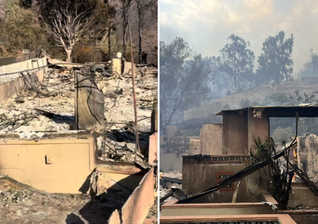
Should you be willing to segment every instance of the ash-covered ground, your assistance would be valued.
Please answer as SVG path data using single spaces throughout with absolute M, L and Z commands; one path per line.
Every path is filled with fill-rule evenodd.
M 75 103 L 74 72 L 69 69 L 61 68 L 50 69 L 41 83 L 32 84 L 26 89 L 13 96 L 9 99 L 0 103 L 0 135 L 16 134 L 25 139 L 36 139 L 52 133 L 78 132 L 72 129 L 75 123 Z M 121 208 L 129 195 L 118 195 L 118 192 L 110 192 L 98 198 L 92 198 L 88 195 L 60 194 L 48 194 L 14 182 L 6 177 L 0 176 L 0 223 L 12 224 L 21 223 L 55 223 L 82 224 L 107 223 L 107 219 L 113 210 Z M 130 162 L 135 161 L 134 113 L 131 74 L 125 74 L 121 76 L 114 76 L 110 74 L 104 76 L 99 73 L 94 73 L 94 78 L 98 88 L 102 91 L 105 97 L 105 110 L 104 115 L 106 123 L 104 131 L 96 135 L 98 147 L 100 147 L 100 159 L 106 161 L 121 161 Z M 143 162 L 147 160 L 147 154 L 151 124 L 151 115 L 157 100 L 157 69 L 153 67 L 140 67 L 136 73 L 136 91 L 138 110 L 138 126 L 140 142 L 140 151 L 137 151 L 137 162 Z M 157 214 L 156 203 L 149 213 L 148 218 L 156 221 Z

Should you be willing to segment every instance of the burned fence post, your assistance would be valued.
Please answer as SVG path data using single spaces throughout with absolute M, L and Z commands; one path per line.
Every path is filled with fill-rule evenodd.
M 91 76 L 85 76 L 79 72 L 75 72 L 75 121 L 77 130 L 87 130 L 94 131 L 92 130 L 98 131 L 104 128 L 104 96 L 102 92 L 98 89 L 96 84 Z

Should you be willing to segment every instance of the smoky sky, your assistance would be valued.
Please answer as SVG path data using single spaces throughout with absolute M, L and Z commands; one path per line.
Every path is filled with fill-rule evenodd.
M 159 0 L 160 6 L 159 10 L 160 20 L 160 40 L 168 43 L 172 41 L 176 36 L 181 37 L 190 45 L 193 50 L 205 56 L 219 56 L 219 51 L 227 42 L 226 38 L 232 34 L 240 36 L 251 43 L 251 49 L 255 52 L 256 60 L 261 53 L 262 44 L 267 37 L 277 35 L 279 31 L 284 31 L 287 39 L 292 33 L 294 36 L 293 58 L 294 62 L 294 75 L 296 75 L 305 63 L 310 60 L 310 49 L 314 49 L 314 53 L 318 53 L 318 2 L 315 0 L 199 0 L 180 0 L 176 1 L 166 0 Z

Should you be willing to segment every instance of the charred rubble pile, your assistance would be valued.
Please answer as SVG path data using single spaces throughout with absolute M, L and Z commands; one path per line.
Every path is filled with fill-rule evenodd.
M 87 220 L 94 220 L 94 223 L 105 223 L 105 217 L 109 217 L 114 209 L 120 209 L 127 199 L 128 195 L 126 194 L 120 194 L 117 192 L 110 190 L 101 197 L 92 199 L 89 194 L 55 194 L 43 192 L 17 182 L 9 177 L 0 177 L 0 205 L 2 212 L 0 213 L 0 217 L 4 222 L 21 223 L 27 220 L 37 223 L 87 223 Z
M 50 65 L 42 81 L 35 79 L 31 80 L 30 74 L 20 74 L 26 88 L 5 101 L 0 101 L 0 141 L 6 142 L 5 138 L 18 138 L 39 141 L 43 138 L 62 135 L 70 136 L 74 134 L 89 133 L 94 139 L 98 159 L 104 161 L 119 162 L 132 168 L 135 163 L 145 170 L 149 170 L 148 158 L 149 136 L 153 133 L 154 113 L 157 101 L 157 71 L 155 67 L 145 65 L 141 66 L 134 64 L 135 86 L 132 85 L 132 73 L 129 69 L 121 74 L 114 72 L 110 64 L 97 64 L 71 65 L 67 67 L 58 64 Z M 27 220 L 31 220 L 37 223 L 55 223 L 57 217 L 62 222 L 67 214 L 67 223 L 87 223 L 82 220 L 94 220 L 94 223 L 105 223 L 105 219 L 109 217 L 115 209 L 120 210 L 132 192 L 123 187 L 114 180 L 106 179 L 111 181 L 112 187 L 100 192 L 92 192 L 94 179 L 97 190 L 99 185 L 96 178 L 90 178 L 89 188 L 86 193 L 91 194 L 57 194 L 41 192 L 27 185 L 26 186 L 14 185 L 15 181 L 8 176 L 0 176 L 0 206 L 4 212 L 0 216 L 0 220 L 15 220 L 16 224 Z M 136 96 L 136 118 L 134 111 L 134 102 L 133 89 Z M 101 174 L 95 169 L 91 175 Z M 17 212 L 24 216 L 16 216 Z M 136 120 L 138 125 L 136 130 Z
M 195 195 L 186 195 L 177 184 L 182 184 L 182 181 L 176 178 L 170 178 L 166 176 L 160 176 L 160 203 L 161 205 L 173 198 L 177 200 L 177 203 L 195 203 L 195 200 L 219 190 L 231 184 L 241 180 L 245 177 L 250 175 L 255 172 L 260 171 L 266 167 L 266 170 L 270 170 L 272 176 L 274 177 L 268 181 L 268 191 L 278 202 L 279 209 L 283 210 L 290 209 L 299 210 L 312 209 L 316 210 L 318 208 L 306 207 L 300 205 L 293 208 L 288 208 L 289 195 L 291 191 L 291 185 L 295 177 L 308 186 L 314 194 L 318 196 L 318 185 L 308 175 L 304 167 L 299 167 L 296 162 L 290 159 L 290 155 L 297 146 L 296 136 L 293 141 L 286 145 L 279 151 L 274 150 L 274 146 L 275 144 L 270 136 L 266 141 L 262 143 L 261 147 L 270 146 L 272 150 L 267 150 L 267 154 L 266 158 L 257 157 L 257 154 L 251 154 L 250 157 L 251 164 L 245 168 L 237 172 L 233 175 L 221 181 L 216 185 L 209 188 Z M 269 146 L 268 141 L 272 143 Z
M 132 75 L 130 70 L 120 75 L 112 70 L 109 64 L 98 64 L 98 66 L 94 65 L 73 66 L 68 68 L 60 66 L 50 66 L 42 82 L 35 80 L 28 80 L 28 74 L 22 74 L 27 85 L 25 89 L 9 99 L 0 103 L 0 133 L 17 135 L 21 138 L 30 139 L 42 138 L 47 133 L 55 133 L 89 131 L 95 136 L 100 159 L 107 160 L 133 161 L 135 160 L 142 161 L 146 160 L 149 137 L 151 130 L 151 116 L 157 103 L 157 71 L 156 67 L 135 65 L 135 89 L 138 115 L 137 113 L 140 150 L 135 151 L 136 136 L 133 98 Z M 104 69 L 97 69 L 103 66 Z M 81 87 L 81 83 L 86 84 Z

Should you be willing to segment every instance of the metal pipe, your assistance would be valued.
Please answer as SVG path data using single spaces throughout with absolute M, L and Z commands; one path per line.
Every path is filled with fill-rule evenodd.
M 128 23 L 129 30 L 130 42 L 131 61 L 131 65 L 132 79 L 133 97 L 134 108 L 135 124 L 135 134 L 136 138 L 135 151 L 135 162 L 137 158 L 137 150 L 139 150 L 139 140 L 138 127 L 137 110 L 136 92 L 135 91 L 135 79 L 134 68 L 133 51 L 132 41 L 131 32 L 130 24 Z

